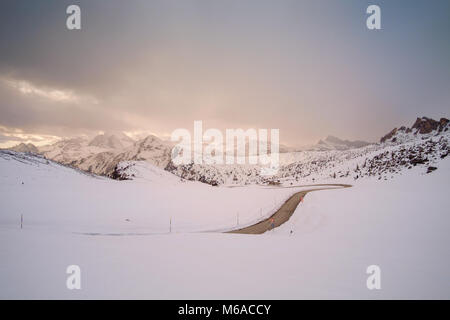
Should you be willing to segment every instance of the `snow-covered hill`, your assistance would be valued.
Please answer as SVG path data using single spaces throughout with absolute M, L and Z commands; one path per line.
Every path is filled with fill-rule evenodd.
M 447 157 L 450 149 L 448 144 L 450 135 L 447 131 L 440 133 L 432 132 L 428 134 L 420 135 L 414 137 L 410 136 L 403 143 L 397 142 L 393 144 L 388 142 L 343 152 L 330 152 L 308 153 L 303 154 L 304 158 L 289 165 L 283 167 L 279 177 L 287 181 L 294 179 L 297 181 L 306 179 L 309 181 L 329 181 L 341 177 L 350 177 L 355 180 L 370 176 L 375 176 L 379 179 L 390 179 L 397 175 L 416 166 L 420 167 L 423 173 L 428 173 L 438 169 L 441 160 Z
M 246 188 L 217 188 L 203 183 L 186 181 L 168 172 L 145 161 L 135 161 L 122 162 L 120 166 L 133 180 L 119 181 L 95 175 L 31 154 L 0 150 L 0 202 L 1 206 L 0 225 L 16 226 L 18 219 L 22 213 L 28 226 L 46 225 L 50 227 L 68 229 L 72 232 L 167 232 L 171 217 L 174 231 L 204 231 L 235 227 L 237 213 L 241 224 L 249 223 L 269 214 L 295 191 L 294 189 L 267 189 L 250 186 Z
M 255 222 L 274 211 L 289 195 L 302 188 L 288 188 L 253 186 L 227 188 L 222 186 L 214 187 L 202 183 L 186 181 L 144 161 L 120 163 L 120 168 L 135 180 L 118 181 L 85 173 L 38 156 L 10 151 L 0 151 L 0 299 L 106 299 L 110 298 L 197 299 L 300 299 L 304 298 L 371 299 L 450 299 L 450 288 L 447 283 L 450 261 L 448 251 L 450 220 L 448 190 L 450 157 L 439 160 L 439 169 L 426 175 L 420 165 L 405 170 L 395 179 L 385 181 L 373 176 L 355 180 L 350 176 L 336 179 L 352 182 L 353 188 L 312 192 L 307 195 L 288 222 L 275 230 L 259 236 L 196 231 L 226 230 L 237 225 Z M 66 268 L 74 264 L 81 267 L 82 290 L 68 290 Z M 381 267 L 381 290 L 367 290 L 367 268 L 370 264 Z M 23 230 L 19 228 L 21 214 L 24 218 Z

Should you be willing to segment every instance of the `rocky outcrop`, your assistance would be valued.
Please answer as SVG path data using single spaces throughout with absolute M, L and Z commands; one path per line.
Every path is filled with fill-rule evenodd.
M 406 133 L 404 134 L 413 133 L 414 135 L 421 134 L 429 134 L 433 132 L 439 133 L 444 132 L 448 130 L 448 126 L 449 120 L 445 118 L 442 118 L 438 121 L 425 117 L 420 117 L 422 118 L 417 118 L 412 127 L 408 128 L 404 126 L 400 127 L 399 129 L 395 128 L 387 134 L 380 139 L 380 144 L 389 141 L 396 142 L 397 138 L 396 137 L 399 132 Z
M 447 123 L 448 125 L 449 120 L 445 118 L 441 118 L 440 121 L 436 121 L 432 119 L 425 117 L 421 117 L 423 118 L 417 118 L 417 119 L 411 128 L 416 129 L 415 133 L 423 134 L 427 134 L 430 133 L 435 130 L 438 130 L 438 132 L 441 132 L 446 129 Z
M 398 129 L 396 128 L 394 128 L 394 129 L 380 139 L 380 142 L 383 143 L 388 140 L 389 140 L 397 133 Z

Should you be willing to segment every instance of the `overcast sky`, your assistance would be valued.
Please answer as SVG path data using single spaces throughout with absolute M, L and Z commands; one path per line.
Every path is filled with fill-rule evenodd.
M 121 1 L 117 0 L 57 1 L 1 0 L 0 16 L 0 147 L 23 141 L 32 141 L 40 144 L 62 137 L 106 131 L 147 132 L 167 136 L 176 128 L 193 129 L 193 120 L 203 120 L 203 128 L 279 128 L 281 142 L 294 146 L 312 143 L 330 134 L 349 139 L 362 139 L 374 141 L 393 127 L 412 124 L 417 116 L 450 117 L 450 0 L 421 1 L 403 0 L 390 1 L 338 0 L 287 1 L 283 0 L 201 0 Z M 81 8 L 82 30 L 70 31 L 66 28 L 66 9 L 69 4 L 78 4 Z M 382 30 L 372 31 L 366 28 L 366 9 L 370 3 L 381 6 Z

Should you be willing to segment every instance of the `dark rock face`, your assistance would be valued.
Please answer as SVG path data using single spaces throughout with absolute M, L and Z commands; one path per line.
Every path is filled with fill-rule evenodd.
M 442 132 L 442 131 L 446 126 L 448 124 L 449 120 L 445 118 L 441 118 L 440 121 L 436 121 L 432 119 L 425 117 L 421 117 L 423 118 L 418 118 L 412 127 L 412 129 L 417 129 L 416 133 L 425 134 L 427 134 L 435 130 L 438 130 L 438 132 Z
M 397 128 L 394 128 L 393 130 L 381 138 L 380 141 L 382 143 L 392 138 L 397 132 L 398 131 Z
M 449 123 L 449 119 L 443 118 L 441 118 L 439 122 L 439 132 L 443 132 L 441 131 L 445 129 L 446 132 L 448 129 L 447 124 Z
M 415 122 L 412 127 L 412 129 L 417 129 L 415 133 L 425 134 L 429 133 L 434 130 L 436 130 L 439 126 L 439 122 L 428 118 L 425 117 L 421 118 L 417 118 Z

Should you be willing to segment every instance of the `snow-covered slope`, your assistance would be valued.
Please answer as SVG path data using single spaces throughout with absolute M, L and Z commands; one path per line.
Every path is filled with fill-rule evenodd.
M 339 152 L 323 152 L 304 154 L 305 158 L 283 167 L 280 174 L 281 178 L 298 180 L 303 178 L 325 181 L 339 177 L 350 177 L 356 180 L 369 176 L 375 176 L 379 179 L 389 179 L 405 171 L 417 166 L 421 168 L 422 172 L 430 172 L 438 169 L 440 161 L 447 157 L 450 149 L 449 145 L 450 133 L 448 120 L 442 118 L 439 122 L 425 118 L 418 118 L 411 128 L 402 127 L 398 130 L 394 129 L 391 133 L 382 138 L 380 143 L 362 148 Z
M 155 233 L 168 232 L 170 217 L 173 223 L 173 231 L 190 231 L 232 228 L 236 226 L 238 212 L 240 224 L 249 223 L 269 214 L 295 191 L 294 189 L 280 189 L 276 190 L 256 187 L 238 188 L 220 188 L 197 182 L 187 182 L 164 170 L 145 162 L 125 162 L 121 164 L 129 175 L 133 175 L 134 180 L 120 181 L 94 175 L 56 163 L 39 156 L 9 151 L 0 151 L 0 199 L 1 207 L 0 224 L 16 227 L 22 213 L 28 227 L 68 228 L 72 232 L 100 232 L 119 233 L 134 232 Z
M 448 251 L 450 221 L 448 191 L 450 168 L 449 156 L 440 160 L 438 170 L 425 175 L 422 167 L 416 166 L 387 181 L 371 176 L 353 181 L 353 188 L 313 192 L 307 195 L 290 220 L 283 226 L 260 236 L 197 232 L 206 230 L 223 229 L 236 225 L 238 212 L 241 224 L 246 224 L 273 210 L 296 189 L 252 186 L 230 188 L 209 186 L 198 182 L 187 182 L 159 168 L 144 162 L 121 163 L 123 171 L 135 177 L 130 181 L 116 181 L 86 174 L 42 158 L 20 153 L 0 151 L 0 298 L 80 299 L 103 298 L 204 299 L 255 299 L 356 298 L 365 299 L 450 298 L 450 288 L 447 281 L 450 262 Z M 68 290 L 66 268 L 74 264 L 81 267 L 82 290 Z M 367 290 L 367 268 L 370 264 L 381 267 L 381 290 Z M 20 215 L 24 215 L 24 227 L 20 230 Z M 354 179 L 342 176 L 341 181 Z M 169 235 L 171 217 L 173 230 Z

